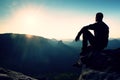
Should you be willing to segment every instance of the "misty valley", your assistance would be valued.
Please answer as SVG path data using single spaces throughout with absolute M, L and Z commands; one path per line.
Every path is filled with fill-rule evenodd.
M 79 57 L 80 50 L 81 46 L 81 41 L 77 42 L 71 40 L 65 41 L 53 39 L 48 39 L 43 37 L 30 35 L 29 36 L 25 34 L 19 34 L 7 33 L 5 34 L 0 34 L 0 67 L 3 68 L 12 70 L 26 74 L 36 78 L 41 78 L 45 77 L 45 78 L 49 78 L 49 80 L 74 80 L 78 78 L 81 71 L 80 69 L 77 69 L 72 66 L 76 61 Z M 109 42 L 107 49 L 115 49 L 120 47 L 120 39 L 110 39 Z M 45 80 L 47 79 L 43 79 Z

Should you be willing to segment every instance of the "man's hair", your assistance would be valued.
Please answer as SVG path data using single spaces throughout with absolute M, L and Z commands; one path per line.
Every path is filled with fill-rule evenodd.
M 103 13 L 99 12 L 96 14 L 96 21 L 102 21 L 103 17 Z

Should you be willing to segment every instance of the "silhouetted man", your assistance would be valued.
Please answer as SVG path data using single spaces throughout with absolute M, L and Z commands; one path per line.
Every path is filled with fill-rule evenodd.
M 99 12 L 99 13 L 96 14 L 96 22 L 93 24 L 91 24 L 82 28 L 77 35 L 75 39 L 75 41 L 78 41 L 80 36 L 81 36 L 81 33 L 83 35 L 82 50 L 81 54 L 79 55 L 84 55 L 87 50 L 88 46 L 88 41 L 89 43 L 89 44 L 92 48 L 92 50 L 100 51 L 104 49 L 107 45 L 108 43 L 109 31 L 109 27 L 102 21 L 103 19 L 103 14 Z M 94 32 L 94 34 L 93 34 L 88 30 L 93 30 Z

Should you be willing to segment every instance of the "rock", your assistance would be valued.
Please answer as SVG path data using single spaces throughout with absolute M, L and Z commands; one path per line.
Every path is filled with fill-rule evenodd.
M 88 53 L 87 54 L 87 55 L 82 58 L 81 59 L 82 72 L 81 73 L 78 80 L 120 80 L 120 48 L 113 50 L 106 50 L 99 52 L 92 52 L 92 51 Z
M 33 78 L 29 76 L 27 76 L 21 73 L 10 70 L 2 68 L 0 68 L 0 80 L 39 80 L 34 78 Z
M 103 71 L 105 72 L 103 72 L 89 69 L 86 70 L 84 70 L 80 75 L 79 79 L 77 80 L 120 80 L 120 74 L 115 72 L 111 72 L 111 73 Z
M 87 54 L 85 57 L 81 58 L 82 65 L 81 63 L 82 66 L 83 64 L 92 69 L 102 71 L 106 71 L 106 69 L 109 69 L 109 71 L 114 72 L 112 71 L 116 72 L 120 72 L 120 64 L 119 66 L 120 62 L 120 47 L 119 49 L 111 50 L 106 50 L 99 52 L 92 52 L 92 51 L 88 53 Z
M 14 80 L 12 78 L 5 74 L 0 74 L 0 80 Z

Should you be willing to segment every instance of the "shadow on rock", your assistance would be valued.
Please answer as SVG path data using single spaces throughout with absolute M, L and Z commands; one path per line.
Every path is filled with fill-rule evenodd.
M 91 51 L 88 53 L 87 54 L 87 55 L 81 58 L 82 65 L 81 63 L 82 66 L 83 64 L 87 66 L 87 67 L 95 70 L 104 71 L 108 70 L 110 72 L 114 72 L 112 71 L 116 72 L 120 72 L 120 48 L 113 50 L 105 50 L 100 52 L 96 51 L 95 52 Z

